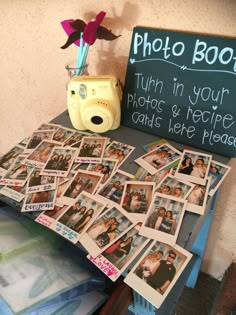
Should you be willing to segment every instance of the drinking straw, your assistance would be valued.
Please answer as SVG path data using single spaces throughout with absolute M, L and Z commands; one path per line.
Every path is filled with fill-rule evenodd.
M 81 70 L 80 72 L 82 58 L 83 50 L 83 42 L 82 33 L 81 31 L 80 39 L 80 43 L 78 47 L 77 53 L 76 68 L 76 75 L 80 75 Z

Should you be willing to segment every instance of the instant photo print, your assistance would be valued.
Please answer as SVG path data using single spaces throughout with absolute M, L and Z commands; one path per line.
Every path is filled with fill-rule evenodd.
M 180 228 L 187 204 L 187 200 L 182 199 L 158 193 L 155 193 L 145 219 L 140 230 L 140 234 L 153 239 L 157 240 L 162 241 L 169 244 L 174 245 L 176 242 Z
M 202 153 L 191 150 L 184 150 L 180 161 L 174 176 L 180 179 L 185 181 L 189 181 L 193 183 L 204 185 L 205 184 L 207 179 L 211 161 L 212 159 L 212 155 Z
M 104 212 L 100 215 L 86 231 L 80 239 L 80 242 L 85 248 L 92 257 L 96 257 L 105 250 L 127 232 L 130 228 L 134 226 L 137 222 L 133 217 L 117 205 L 115 205 Z
M 129 230 L 113 244 L 106 250 L 96 257 L 92 257 L 90 254 L 86 257 L 91 261 L 105 274 L 113 281 L 116 281 L 121 274 L 125 271 L 132 262 L 144 248 L 148 243 L 149 239 L 139 234 L 140 227 L 139 223 Z
M 190 260 L 193 255 L 178 245 L 173 246 L 154 240 L 145 252 L 125 278 L 123 281 L 131 287 L 157 308 L 159 308 L 166 298 L 171 290 Z
M 174 147 L 167 143 L 166 143 L 151 151 L 147 153 L 135 160 L 135 162 L 145 169 L 152 175 L 156 174 L 158 171 L 162 170 L 181 158 L 182 154 L 179 150 L 175 149 Z

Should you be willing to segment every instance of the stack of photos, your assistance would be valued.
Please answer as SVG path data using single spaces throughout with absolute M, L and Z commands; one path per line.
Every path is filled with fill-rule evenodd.
M 143 145 L 144 154 L 134 160 L 138 170 L 133 174 L 124 171 L 125 162 L 135 149 L 132 145 L 124 143 L 90 132 L 83 132 L 55 124 L 44 123 L 27 138 L 0 157 L 0 195 L 11 199 L 19 204 L 22 212 L 28 212 L 37 222 L 54 231 L 74 244 L 81 244 L 87 252 L 87 258 L 107 275 L 112 281 L 116 281 L 124 273 L 126 277 L 124 281 L 158 308 L 165 299 L 193 255 L 176 244 L 186 210 L 200 215 L 205 213 L 207 200 L 216 193 L 229 172 L 231 167 L 214 160 L 212 155 L 186 149 L 182 152 L 163 139 Z

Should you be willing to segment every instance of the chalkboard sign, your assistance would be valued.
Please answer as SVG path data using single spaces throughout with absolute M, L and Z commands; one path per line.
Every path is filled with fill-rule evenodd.
M 235 157 L 236 153 L 236 39 L 230 38 L 195 34 L 138 27 L 134 27 L 124 87 L 122 103 L 122 124 L 134 128 L 162 137 L 226 156 Z

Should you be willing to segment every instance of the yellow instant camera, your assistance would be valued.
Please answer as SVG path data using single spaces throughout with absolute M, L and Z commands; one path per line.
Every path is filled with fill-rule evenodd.
M 120 107 L 121 97 L 121 89 L 120 82 L 115 77 L 109 76 L 74 76 L 68 84 L 67 93 L 67 102 L 70 119 L 74 128 L 80 130 L 90 130 L 94 132 L 101 133 L 105 132 L 109 130 L 117 129 L 120 125 L 121 111 Z

